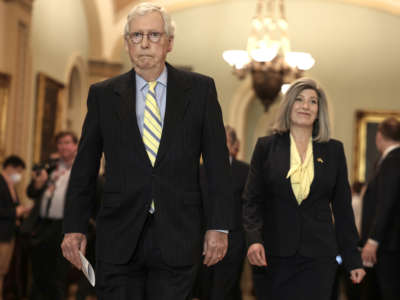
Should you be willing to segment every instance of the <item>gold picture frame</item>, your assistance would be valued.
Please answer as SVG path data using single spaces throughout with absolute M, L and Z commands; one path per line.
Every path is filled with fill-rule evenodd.
M 10 76 L 7 75 L 3 73 L 0 73 L 0 161 L 3 161 L 6 151 L 6 144 L 7 116 L 9 96 L 10 86 Z
M 56 133 L 62 129 L 62 125 L 63 107 L 62 102 L 65 86 L 61 83 L 40 72 L 37 76 L 36 95 L 35 131 L 34 142 L 34 162 L 46 161 L 50 156 L 50 154 L 56 151 L 54 140 Z
M 367 182 L 373 174 L 375 167 L 380 155 L 377 150 L 375 144 L 375 137 L 378 125 L 380 123 L 387 118 L 394 117 L 400 120 L 400 111 L 389 111 L 367 110 L 357 110 L 355 114 L 355 138 L 354 143 L 353 176 L 353 181 Z

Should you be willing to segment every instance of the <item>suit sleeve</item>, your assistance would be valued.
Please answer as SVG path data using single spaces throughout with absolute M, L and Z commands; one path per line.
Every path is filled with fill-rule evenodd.
M 36 189 L 35 186 L 34 182 L 32 179 L 28 186 L 26 192 L 27 196 L 32 199 L 37 199 L 41 196 L 44 191 L 46 187 L 46 183 L 41 189 Z
M 0 219 L 14 219 L 16 216 L 16 211 L 15 207 L 12 206 L 8 207 L 1 206 L 0 209 Z M 0 184 L 0 201 L 3 202 L 8 200 L 9 199 L 8 192 L 8 188 L 6 185 Z
M 337 155 L 338 171 L 336 177 L 336 182 L 333 194 L 332 205 L 335 222 L 336 235 L 340 254 L 341 254 L 345 268 L 349 271 L 358 268 L 362 267 L 361 257 L 360 252 L 357 248 L 359 237 L 356 228 L 354 216 L 351 204 L 351 192 L 348 180 L 348 176 L 346 162 L 343 146 L 340 142 L 337 151 Z
M 252 157 L 246 185 L 244 193 L 243 214 L 243 224 L 246 234 L 246 238 L 248 246 L 254 243 L 263 243 L 262 233 L 263 229 L 263 220 L 262 215 L 263 205 L 263 201 L 265 201 L 265 184 L 263 181 L 263 171 L 262 173 L 263 155 L 264 151 L 260 138 L 257 143 Z
M 383 160 L 377 180 L 377 193 L 378 197 L 377 202 L 377 210 L 375 218 L 373 222 L 370 237 L 376 241 L 381 242 L 387 229 L 392 214 L 396 206 L 400 200 L 400 173 L 399 169 L 400 161 Z
M 99 110 L 96 95 L 96 89 L 92 86 L 89 91 L 88 102 L 87 100 L 88 109 L 83 126 L 81 138 L 79 144 L 77 155 L 74 162 L 71 173 L 70 180 L 66 196 L 66 202 L 64 216 L 64 233 L 70 233 L 75 232 L 86 233 L 88 228 L 88 224 L 95 202 L 96 184 L 98 175 L 99 167 L 102 151 L 102 139 L 100 125 Z
M 226 144 L 226 138 L 221 109 L 217 99 L 217 95 L 214 82 L 211 78 L 208 83 L 208 91 L 206 97 L 204 113 L 202 137 L 202 152 L 207 178 L 208 196 L 202 200 L 207 201 L 204 205 L 207 223 L 206 230 L 232 230 L 237 226 L 234 217 L 234 213 L 232 203 L 233 196 L 231 175 L 229 163 L 229 156 Z

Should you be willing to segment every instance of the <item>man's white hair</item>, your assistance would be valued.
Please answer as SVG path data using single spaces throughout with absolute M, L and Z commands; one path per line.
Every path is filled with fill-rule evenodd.
M 124 30 L 124 36 L 126 37 L 130 32 L 130 24 L 132 20 L 139 16 L 143 16 L 149 13 L 154 12 L 159 12 L 164 22 L 164 31 L 168 37 L 174 37 L 175 29 L 175 24 L 172 20 L 170 16 L 166 11 L 163 6 L 159 4 L 148 2 L 144 2 L 135 6 L 130 12 L 127 17 L 127 21 Z

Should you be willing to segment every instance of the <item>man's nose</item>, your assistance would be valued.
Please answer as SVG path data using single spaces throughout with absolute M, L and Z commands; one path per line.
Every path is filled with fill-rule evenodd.
M 148 35 L 143 35 L 143 37 L 141 43 L 141 47 L 144 48 L 148 48 L 149 46 L 149 44 Z

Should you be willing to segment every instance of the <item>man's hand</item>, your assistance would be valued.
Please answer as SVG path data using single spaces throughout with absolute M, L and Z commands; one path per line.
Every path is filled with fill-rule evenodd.
M 28 205 L 23 204 L 19 204 L 21 205 L 16 206 L 16 215 L 19 219 L 21 217 L 26 217 L 30 212 L 33 206 L 32 204 L 26 204 Z
M 362 280 L 366 274 L 365 270 L 361 268 L 359 268 L 350 271 L 350 278 L 354 284 L 359 284 Z
M 81 251 L 84 256 L 85 254 L 86 247 L 87 243 L 87 240 L 85 235 L 81 233 L 67 233 L 64 237 L 63 241 L 61 245 L 63 256 L 77 268 L 81 270 L 82 266 L 79 253 L 79 249 Z
M 249 248 L 247 254 L 248 259 L 251 265 L 252 264 L 253 265 L 262 267 L 263 266 L 267 267 L 267 263 L 266 259 L 264 246 L 260 243 L 253 243 Z
M 228 233 L 221 232 L 214 230 L 207 230 L 205 235 L 204 242 L 203 255 L 205 256 L 203 263 L 209 267 L 215 264 L 219 261 L 223 259 L 227 252 L 228 244 Z
M 367 263 L 367 265 L 373 265 L 377 262 L 377 258 L 376 256 L 377 252 L 378 244 L 368 241 L 367 242 L 363 248 L 361 253 L 362 259 L 364 263 Z

